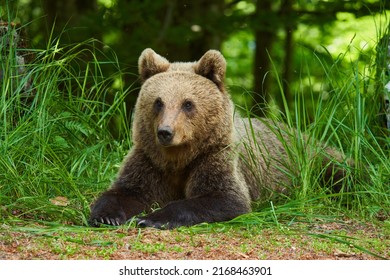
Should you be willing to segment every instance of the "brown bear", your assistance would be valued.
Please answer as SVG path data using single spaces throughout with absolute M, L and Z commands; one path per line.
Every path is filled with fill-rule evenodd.
M 170 62 L 150 49 L 145 49 L 139 59 L 139 73 L 143 83 L 136 103 L 132 130 L 133 136 L 133 147 L 125 159 L 118 176 L 111 188 L 102 194 L 92 206 L 90 220 L 91 224 L 96 226 L 100 224 L 119 225 L 144 212 L 145 215 L 138 218 L 138 225 L 160 228 L 172 228 L 180 226 L 188 226 L 204 222 L 213 222 L 226 221 L 251 211 L 251 202 L 263 198 L 267 190 L 286 192 L 292 183 L 292 174 L 299 172 L 286 148 L 289 137 L 295 137 L 296 131 L 275 123 L 269 120 L 249 119 L 234 116 L 234 106 L 225 88 L 224 82 L 226 67 L 225 59 L 220 52 L 213 50 L 206 52 L 198 62 L 190 63 Z M 320 162 L 326 169 L 325 175 L 338 181 L 344 176 L 344 172 L 333 167 L 332 156 L 342 162 L 342 156 L 338 151 L 315 144 L 315 149 L 305 149 L 312 154 L 312 158 L 322 156 Z M 155 211 L 150 210 L 155 204 L 162 208 Z

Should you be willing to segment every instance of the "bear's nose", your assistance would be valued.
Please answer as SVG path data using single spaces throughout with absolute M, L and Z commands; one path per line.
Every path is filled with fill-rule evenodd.
M 173 138 L 174 134 L 173 130 L 168 126 L 164 126 L 164 127 L 158 129 L 157 134 L 159 140 L 162 145 L 169 145 L 171 142 Z

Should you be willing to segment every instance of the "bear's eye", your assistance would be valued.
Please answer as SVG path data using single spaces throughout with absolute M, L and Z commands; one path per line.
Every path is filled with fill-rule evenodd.
M 159 112 L 163 109 L 164 105 L 164 104 L 161 99 L 162 98 L 157 98 L 154 103 L 154 111 L 158 113 Z
M 182 105 L 182 109 L 186 112 L 191 112 L 193 110 L 194 106 L 193 102 L 189 100 L 185 100 L 187 101 L 184 101 Z

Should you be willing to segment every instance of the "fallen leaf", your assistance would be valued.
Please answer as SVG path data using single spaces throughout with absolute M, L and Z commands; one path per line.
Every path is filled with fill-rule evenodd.
M 357 254 L 353 253 L 346 253 L 338 249 L 336 249 L 334 253 L 334 256 L 338 257 L 342 257 L 346 258 L 353 257 Z
M 65 206 L 69 205 L 69 201 L 68 198 L 60 196 L 53 198 L 49 200 L 51 203 L 57 206 Z

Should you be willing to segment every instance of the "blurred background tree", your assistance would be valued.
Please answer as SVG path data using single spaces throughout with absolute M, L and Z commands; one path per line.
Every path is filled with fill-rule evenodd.
M 195 1 L 179 0 L 78 0 L 61 1 L 43 0 L 2 0 L 0 20 L 20 23 L 26 31 L 30 47 L 36 49 L 45 48 L 47 44 L 61 37 L 60 44 L 64 45 L 80 42 L 93 37 L 103 43 L 99 47 L 103 53 L 112 48 L 125 70 L 120 78 L 126 86 L 137 87 L 137 64 L 138 56 L 144 48 L 151 47 L 171 61 L 191 61 L 199 59 L 203 53 L 209 49 L 220 49 L 228 60 L 227 81 L 234 100 L 237 104 L 251 108 L 252 112 L 261 116 L 269 114 L 272 110 L 283 113 L 284 108 L 283 97 L 290 104 L 294 102 L 297 92 L 307 94 L 309 99 L 314 94 L 325 97 L 332 92 L 334 85 L 327 85 L 322 82 L 325 68 L 324 61 L 339 67 L 371 67 L 376 43 L 381 32 L 381 15 L 390 5 L 389 1 L 373 0 L 313 0 L 303 1 L 281 0 L 201 0 Z M 130 96 L 128 102 L 129 109 L 133 106 L 136 96 Z M 308 112 L 312 105 L 307 103 Z M 344 77 L 339 76 L 341 82 Z

